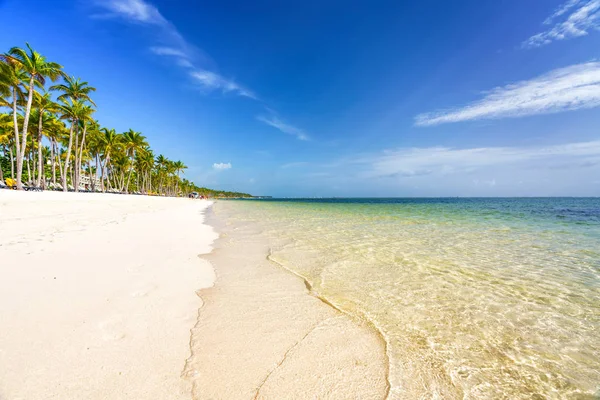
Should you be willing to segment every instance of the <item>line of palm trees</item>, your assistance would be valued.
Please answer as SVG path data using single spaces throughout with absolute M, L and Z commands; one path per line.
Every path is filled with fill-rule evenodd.
M 26 48 L 13 47 L 7 53 L 0 55 L 0 109 L 9 109 L 7 113 L 0 113 L 0 148 L 3 154 L 0 165 L 0 180 L 4 181 L 4 171 L 10 170 L 11 178 L 16 180 L 17 189 L 23 189 L 24 183 L 33 186 L 78 191 L 85 186 L 90 190 L 146 193 L 172 195 L 200 189 L 191 182 L 181 178 L 181 174 L 187 167 L 182 161 L 172 161 L 161 155 L 155 156 L 146 139 L 141 133 L 132 130 L 122 133 L 101 126 L 93 117 L 96 106 L 91 96 L 96 89 L 80 79 L 67 75 L 60 64 L 48 60 L 26 44 Z M 44 146 L 43 137 L 48 144 Z

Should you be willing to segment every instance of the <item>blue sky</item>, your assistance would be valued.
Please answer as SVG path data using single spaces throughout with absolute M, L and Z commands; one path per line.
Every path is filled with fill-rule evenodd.
M 4 49 L 27 42 L 50 59 L 64 65 L 67 73 L 83 78 L 98 89 L 94 98 L 99 107 L 95 117 L 105 126 L 122 131 L 132 128 L 146 135 L 157 152 L 188 164 L 187 178 L 202 186 L 278 196 L 427 196 L 600 195 L 600 0 L 492 1 L 311 1 L 296 2 L 272 1 L 114 0 L 0 0 L 3 28 L 0 45 Z

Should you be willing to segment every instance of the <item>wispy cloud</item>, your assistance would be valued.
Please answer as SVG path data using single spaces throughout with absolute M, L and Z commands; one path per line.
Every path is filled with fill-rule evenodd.
M 492 147 L 457 149 L 445 147 L 413 148 L 403 148 L 385 151 L 384 153 L 361 159 L 360 163 L 369 164 L 369 170 L 365 175 L 369 177 L 402 177 L 406 178 L 434 174 L 446 175 L 454 173 L 474 171 L 480 168 L 492 166 L 514 166 L 520 164 L 526 164 L 530 168 L 542 165 L 549 168 L 553 165 L 563 165 L 567 162 L 577 162 L 578 167 L 591 167 L 597 165 L 600 160 L 600 140 L 588 142 L 571 143 L 560 145 L 524 147 Z
M 180 49 L 169 47 L 151 47 L 150 49 L 153 53 L 157 55 L 170 56 L 185 58 L 188 58 L 188 54 L 182 50 Z
M 544 22 L 545 26 L 555 24 L 549 29 L 532 36 L 521 44 L 523 48 L 539 47 L 550 43 L 556 40 L 563 40 L 587 35 L 591 30 L 600 30 L 600 0 L 569 0 L 563 4 L 549 17 Z
M 196 60 L 198 54 L 204 53 L 188 43 L 173 24 L 164 17 L 154 5 L 142 0 L 97 0 L 96 5 L 108 11 L 104 17 L 120 18 L 128 22 L 145 24 L 157 27 L 162 34 L 161 41 L 167 41 L 168 45 L 153 46 L 148 50 L 157 55 L 172 58 L 177 66 L 185 68 L 188 75 L 195 83 L 199 83 L 205 90 L 220 90 L 224 93 L 233 93 L 240 96 L 251 98 L 256 100 L 257 98 L 252 92 L 233 81 L 225 78 L 218 73 L 196 66 Z
M 144 0 L 93 0 L 96 6 L 107 12 L 97 17 L 120 19 L 130 23 L 152 26 L 160 35 L 156 45 L 149 47 L 150 52 L 156 55 L 170 59 L 176 65 L 184 69 L 187 76 L 194 84 L 200 86 L 205 93 L 217 90 L 224 94 L 228 93 L 262 102 L 254 92 L 236 81 L 226 77 L 215 71 L 216 68 L 210 60 L 202 51 L 191 44 L 184 38 L 173 23 L 163 16 L 157 8 L 149 2 Z M 308 136 L 300 129 L 285 123 L 275 116 L 265 117 L 260 115 L 257 119 L 283 132 L 294 136 L 301 140 L 308 140 Z M 276 112 L 266 107 L 267 111 L 274 115 Z
M 213 169 L 221 171 L 223 170 L 227 170 L 232 168 L 232 164 L 230 163 L 214 163 L 213 165 Z
M 590 62 L 557 69 L 531 80 L 517 82 L 506 86 L 493 89 L 482 99 L 466 106 L 452 109 L 420 114 L 415 117 L 415 126 L 427 126 L 471 120 L 526 116 L 530 115 L 555 113 L 564 111 L 596 107 L 600 106 L 600 62 Z
M 218 89 L 222 91 L 223 93 L 232 92 L 238 95 L 257 100 L 257 97 L 252 92 L 231 80 L 228 80 L 217 74 L 206 70 L 196 70 L 190 73 L 190 74 L 194 80 L 207 90 L 213 90 Z
M 129 21 L 147 24 L 160 25 L 169 25 L 168 21 L 163 17 L 156 7 L 141 0 L 96 0 L 95 4 L 107 10 L 110 14 L 104 15 L 107 17 L 116 17 L 123 18 Z
M 257 120 L 277 129 L 284 133 L 295 136 L 300 140 L 309 140 L 308 135 L 302 130 L 296 127 L 284 122 L 276 116 L 271 115 L 267 117 L 265 116 L 256 116 Z

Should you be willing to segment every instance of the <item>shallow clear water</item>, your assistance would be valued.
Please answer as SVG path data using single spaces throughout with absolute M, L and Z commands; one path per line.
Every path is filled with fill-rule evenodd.
M 350 315 L 368 320 L 379 330 L 386 341 L 389 360 L 390 398 L 597 398 L 600 394 L 600 199 L 357 199 L 238 201 L 221 203 L 233 221 L 257 224 L 273 244 L 271 259 L 307 279 L 315 293 Z

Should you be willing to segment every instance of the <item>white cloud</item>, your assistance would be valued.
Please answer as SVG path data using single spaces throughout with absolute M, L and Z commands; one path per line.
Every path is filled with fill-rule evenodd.
M 144 23 L 158 25 L 169 25 L 168 21 L 163 17 L 156 7 L 142 0 L 98 0 L 94 2 L 98 5 L 106 9 L 113 14 L 108 16 L 120 17 L 128 20 L 134 22 Z
M 546 25 L 550 25 L 554 20 L 556 18 L 564 14 L 571 9 L 577 5 L 582 1 L 580 0 L 569 0 L 559 6 L 554 13 L 543 22 Z
M 175 48 L 167 47 L 151 47 L 150 49 L 154 54 L 168 56 L 172 56 L 176 57 L 187 58 L 188 56 L 183 50 Z
M 279 119 L 278 117 L 274 116 L 264 117 L 266 116 L 257 116 L 256 119 L 266 124 L 279 130 L 284 133 L 295 136 L 300 140 L 309 140 L 308 135 L 302 130 L 298 128 L 288 124 Z
M 493 89 L 482 99 L 463 107 L 446 110 L 420 114 L 415 117 L 415 125 L 420 126 L 426 126 L 463 121 L 483 119 L 494 119 L 506 117 L 516 117 L 540 114 L 556 113 L 564 111 L 596 107 L 600 106 L 600 62 L 590 62 L 557 69 L 531 80 L 522 81 Z
M 600 30 L 600 0 L 569 0 L 562 5 L 549 17 L 544 22 L 545 25 L 551 25 L 556 19 L 560 19 L 554 26 L 547 30 L 534 35 L 522 43 L 522 47 L 526 48 L 539 47 L 550 43 L 555 40 L 561 40 L 588 35 L 589 31 L 596 30 Z M 567 18 L 559 18 L 568 13 Z
M 213 165 L 213 169 L 221 171 L 223 170 L 227 170 L 232 168 L 232 164 L 230 163 L 214 163 Z
M 447 175 L 462 172 L 473 172 L 481 168 L 493 166 L 525 166 L 529 169 L 538 167 L 567 169 L 571 167 L 576 168 L 588 168 L 600 165 L 600 140 L 588 142 L 572 143 L 560 145 L 521 147 L 492 147 L 457 149 L 442 147 L 416 148 L 403 148 L 386 151 L 382 154 L 364 158 L 358 162 L 371 165 L 365 177 L 387 177 L 408 178 L 432 174 Z M 493 180 L 484 183 L 491 185 L 497 183 Z
M 256 99 L 256 97 L 253 93 L 234 82 L 235 81 L 228 80 L 217 74 L 206 70 L 194 70 L 189 74 L 192 78 L 206 89 L 210 90 L 219 89 L 226 93 L 227 92 L 232 92 L 238 95 Z

